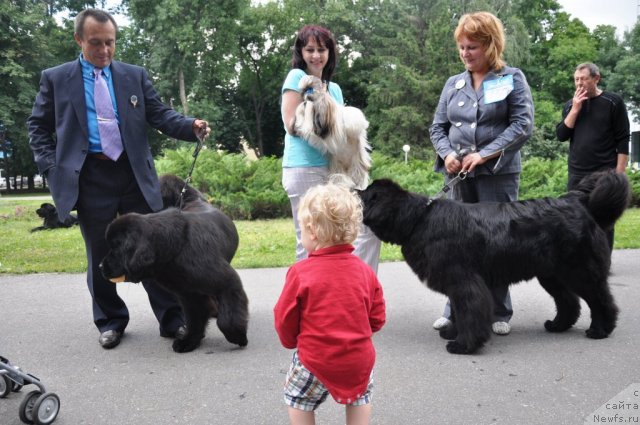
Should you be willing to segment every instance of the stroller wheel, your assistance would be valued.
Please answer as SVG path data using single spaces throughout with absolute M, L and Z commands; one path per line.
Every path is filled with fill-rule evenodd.
M 6 375 L 2 375 L 0 380 L 0 398 L 4 398 L 11 392 L 12 384 L 13 381 L 7 376 Z
M 54 393 L 45 393 L 38 397 L 33 406 L 33 416 L 34 424 L 39 425 L 48 425 L 54 422 L 59 412 L 60 406 L 60 398 Z
M 19 407 L 19 417 L 22 422 L 26 424 L 34 424 L 34 406 L 36 401 L 40 396 L 42 394 L 38 389 L 27 394 L 21 403 Z

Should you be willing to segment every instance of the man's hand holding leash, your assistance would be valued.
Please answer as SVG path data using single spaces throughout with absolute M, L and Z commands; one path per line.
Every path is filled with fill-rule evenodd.
M 210 132 L 210 127 L 208 127 L 208 122 L 203 120 L 197 119 L 193 122 L 192 128 L 193 127 L 194 134 L 198 137 L 199 140 L 203 140 L 209 136 Z

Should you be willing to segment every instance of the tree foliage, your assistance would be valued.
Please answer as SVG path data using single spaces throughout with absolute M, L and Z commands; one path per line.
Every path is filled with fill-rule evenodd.
M 625 33 L 623 47 L 624 53 L 621 54 L 615 66 L 613 74 L 610 78 L 608 88 L 621 94 L 628 103 L 633 114 L 636 122 L 640 123 L 640 78 L 637 77 L 640 75 L 640 23 L 636 23 L 631 31 Z
M 11 0 L 0 2 L 0 122 L 5 126 L 4 141 L 10 143 L 0 147 L 5 156 L 2 167 L 6 176 L 28 175 L 33 176 L 37 171 L 29 149 L 25 126 L 26 119 L 29 116 L 38 85 L 40 70 L 56 59 L 50 49 L 34 50 L 33 45 L 45 46 L 49 37 L 55 37 L 58 29 L 54 21 L 48 14 L 45 4 L 24 0 Z
M 402 145 L 409 144 L 413 156 L 432 161 L 434 154 L 428 131 L 445 78 L 463 70 L 452 34 L 461 14 L 483 9 L 493 12 L 503 21 L 507 37 L 506 62 L 523 70 L 534 93 L 536 116 L 534 136 L 524 149 L 525 156 L 551 159 L 564 156 L 567 146 L 554 140 L 562 106 L 574 93 L 572 74 L 577 63 L 589 61 L 599 65 L 603 74 L 602 87 L 622 94 L 635 116 L 640 118 L 640 25 L 636 25 L 619 40 L 612 25 L 602 25 L 591 31 L 581 21 L 566 14 L 556 0 L 355 0 L 123 0 L 112 10 L 127 18 L 119 23 L 117 59 L 146 66 L 162 99 L 184 113 L 208 120 L 213 128 L 208 147 L 240 153 L 243 144 L 254 149 L 259 156 L 282 156 L 284 133 L 280 112 L 280 89 L 291 62 L 291 47 L 297 30 L 304 24 L 316 23 L 330 28 L 338 41 L 340 59 L 333 80 L 341 85 L 346 103 L 363 109 L 370 122 L 369 139 L 375 150 L 394 158 L 402 158 Z M 2 165 L 15 175 L 35 173 L 24 125 L 37 91 L 40 70 L 76 58 L 79 50 L 73 41 L 73 17 L 86 6 L 107 7 L 105 0 L 6 0 L 0 3 L 0 116 L 15 147 L 14 156 Z M 150 130 L 153 152 L 159 154 L 166 148 L 177 148 L 183 144 Z

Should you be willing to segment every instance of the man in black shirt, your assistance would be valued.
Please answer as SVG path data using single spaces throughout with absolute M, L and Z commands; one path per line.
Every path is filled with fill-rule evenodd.
M 623 173 L 628 162 L 630 127 L 627 111 L 624 102 L 620 96 L 614 93 L 601 90 L 598 86 L 600 79 L 600 73 L 598 67 L 592 63 L 584 63 L 577 66 L 574 75 L 576 90 L 573 98 L 566 103 L 563 109 L 563 119 L 557 126 L 556 130 L 557 138 L 561 141 L 570 141 L 568 172 L 568 190 L 574 189 L 581 180 L 587 175 L 600 170 L 614 169 L 618 172 Z M 613 231 L 610 235 L 610 246 L 613 247 Z

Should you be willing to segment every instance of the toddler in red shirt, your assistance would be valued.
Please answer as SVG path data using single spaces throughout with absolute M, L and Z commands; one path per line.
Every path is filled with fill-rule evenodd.
M 385 322 L 385 304 L 382 288 L 373 270 L 353 253 L 354 247 L 350 244 L 355 240 L 362 221 L 362 207 L 359 198 L 342 184 L 331 182 L 310 188 L 300 202 L 298 217 L 302 235 L 302 244 L 310 255 L 289 268 L 282 293 L 274 309 L 275 327 L 283 347 L 296 349 L 285 383 L 284 397 L 292 424 L 315 424 L 314 410 L 330 395 L 339 403 L 346 404 L 346 424 L 368 424 L 371 413 L 372 372 L 375 359 L 375 351 L 371 337 L 373 333 L 381 329 Z

